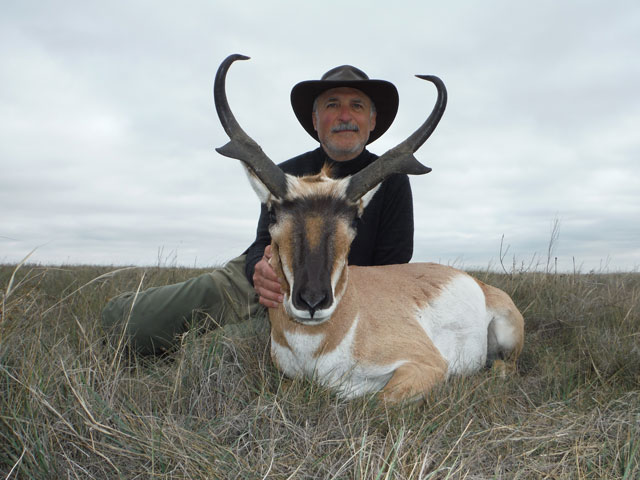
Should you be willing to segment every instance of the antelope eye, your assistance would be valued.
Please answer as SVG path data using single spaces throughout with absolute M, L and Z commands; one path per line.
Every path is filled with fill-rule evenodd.
M 276 223 L 277 221 L 276 213 L 274 209 L 273 208 L 268 211 L 269 219 L 269 224 L 272 225 Z

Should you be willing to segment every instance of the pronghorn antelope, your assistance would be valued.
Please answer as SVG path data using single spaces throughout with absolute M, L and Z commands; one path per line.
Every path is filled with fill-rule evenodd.
M 282 283 L 284 302 L 279 308 L 269 310 L 271 329 L 271 354 L 274 362 L 288 377 L 308 376 L 336 390 L 341 396 L 350 398 L 380 390 L 384 400 L 418 399 L 437 383 L 454 374 L 468 374 L 499 358 L 515 361 L 523 346 L 523 317 L 507 294 L 451 267 L 430 263 L 422 263 L 369 267 L 347 266 L 347 255 L 355 234 L 354 221 L 361 215 L 382 181 L 392 173 L 422 174 L 429 172 L 413 155 L 434 130 L 446 107 L 446 89 L 436 76 L 419 76 L 435 84 L 438 94 L 436 105 L 425 123 L 406 140 L 387 152 L 371 165 L 350 177 L 335 180 L 326 169 L 315 175 L 300 178 L 284 174 L 239 126 L 229 107 L 225 91 L 226 74 L 233 61 L 249 57 L 231 55 L 220 65 L 215 79 L 214 98 L 220 120 L 231 141 L 216 151 L 223 155 L 242 160 L 251 184 L 260 199 L 271 210 L 272 264 Z

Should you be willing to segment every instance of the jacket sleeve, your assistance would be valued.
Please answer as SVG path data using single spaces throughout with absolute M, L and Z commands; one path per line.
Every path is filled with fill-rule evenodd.
M 255 266 L 260 260 L 263 257 L 266 246 L 271 243 L 271 239 L 268 228 L 269 228 L 269 215 L 266 206 L 262 204 L 257 228 L 256 239 L 246 251 L 245 275 L 252 286 L 253 284 L 253 277 Z
M 398 264 L 407 263 L 411 260 L 413 252 L 414 225 L 412 193 L 408 175 L 395 175 L 388 179 L 382 202 L 382 208 L 374 253 L 374 265 Z

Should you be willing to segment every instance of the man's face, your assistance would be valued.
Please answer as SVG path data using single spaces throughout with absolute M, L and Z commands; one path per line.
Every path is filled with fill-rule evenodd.
M 363 151 L 371 131 L 375 128 L 376 120 L 376 115 L 369 97 L 359 90 L 346 87 L 340 87 L 325 91 L 316 98 L 316 108 L 313 114 L 313 124 L 321 144 L 329 156 L 336 161 L 343 161 L 350 160 L 356 157 Z

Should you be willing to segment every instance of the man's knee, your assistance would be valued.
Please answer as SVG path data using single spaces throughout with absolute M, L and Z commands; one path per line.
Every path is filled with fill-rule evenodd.
M 108 339 L 113 346 L 124 346 L 144 355 L 164 353 L 174 345 L 175 329 L 171 332 L 163 332 L 157 325 L 154 329 L 153 322 L 140 313 L 134 314 L 136 294 L 132 293 L 125 293 L 110 300 L 102 310 L 101 319 L 102 326 Z
M 177 344 L 179 335 L 183 333 L 191 326 L 205 329 L 232 323 L 238 323 L 264 313 L 250 284 L 244 275 L 243 266 L 243 257 L 238 257 L 223 267 L 178 284 L 156 287 L 137 293 L 126 293 L 112 299 L 104 308 L 102 314 L 102 324 L 112 338 L 123 339 L 141 353 L 156 353 L 166 351 Z

